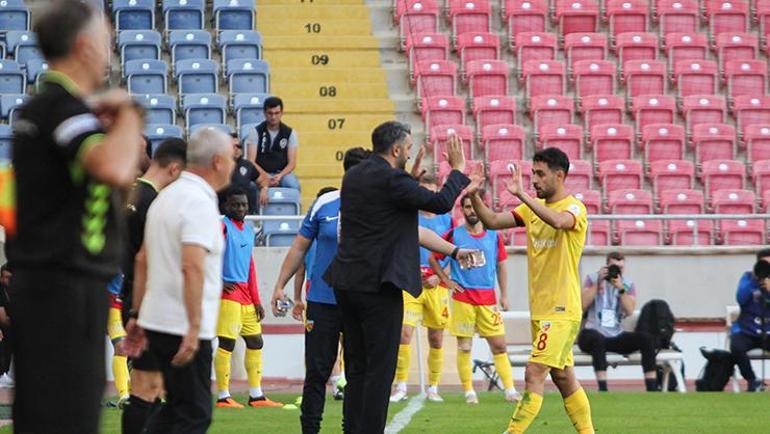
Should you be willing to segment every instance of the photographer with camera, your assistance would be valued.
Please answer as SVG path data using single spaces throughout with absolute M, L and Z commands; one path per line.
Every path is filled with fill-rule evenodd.
M 607 391 L 606 371 L 608 364 L 606 358 L 607 351 L 624 354 L 640 351 L 642 356 L 642 363 L 647 391 L 657 391 L 656 366 L 654 340 L 652 336 L 646 333 L 624 331 L 621 324 L 624 317 L 632 315 L 636 305 L 636 290 L 633 282 L 624 277 L 625 257 L 619 252 L 612 252 L 606 256 L 606 265 L 596 273 L 586 276 L 582 292 L 582 305 L 584 313 L 583 327 L 578 337 L 578 345 L 581 351 L 592 355 L 599 391 Z
M 740 307 L 740 313 L 738 319 L 732 324 L 730 352 L 742 375 L 748 383 L 747 391 L 752 392 L 763 390 L 764 386 L 762 380 L 758 380 L 752 368 L 747 352 L 752 349 L 764 347 L 766 352 L 770 348 L 770 344 L 767 340 L 767 333 L 770 329 L 770 313 L 767 308 L 770 296 L 770 249 L 762 249 L 757 254 L 757 260 L 753 271 L 746 271 L 742 276 L 738 284 L 736 298 Z

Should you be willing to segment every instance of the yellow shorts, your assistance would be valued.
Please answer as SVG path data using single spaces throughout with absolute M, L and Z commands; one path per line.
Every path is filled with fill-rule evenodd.
M 249 336 L 258 335 L 262 334 L 261 325 L 258 320 L 254 305 L 243 305 L 237 302 L 229 300 L 221 300 L 220 310 L 217 327 L 217 336 L 231 339 L 235 339 L 239 336 Z
M 120 310 L 114 307 L 109 308 L 107 329 L 110 340 L 114 342 L 127 336 L 123 326 L 121 312 Z
M 474 333 L 478 332 L 479 336 L 484 337 L 501 336 L 505 334 L 505 329 L 501 314 L 496 305 L 475 305 L 455 300 L 453 300 L 450 331 L 455 337 L 473 337 Z
M 415 327 L 421 319 L 422 325 L 428 328 L 437 329 L 445 329 L 449 321 L 449 289 L 439 286 L 429 289 L 424 288 L 420 296 L 416 298 L 405 291 L 403 293 L 404 307 L 403 324 L 409 326 Z
M 562 369 L 570 366 L 574 366 L 573 351 L 573 346 L 580 328 L 580 322 L 571 320 L 533 320 L 531 323 L 531 330 L 533 342 L 529 361 L 546 365 L 558 369 Z

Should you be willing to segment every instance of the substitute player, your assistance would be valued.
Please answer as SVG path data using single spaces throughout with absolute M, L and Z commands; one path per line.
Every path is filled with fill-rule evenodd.
M 122 342 L 126 335 L 122 320 L 121 314 L 123 302 L 120 296 L 122 288 L 124 276 L 120 272 L 108 285 L 108 290 L 110 301 L 107 330 L 109 338 L 113 346 L 112 368 L 114 380 L 114 384 L 119 398 L 117 406 L 122 408 L 129 398 L 128 381 L 129 374 L 127 361 L 127 357 L 124 351 Z
M 224 285 L 217 328 L 217 334 L 219 343 L 214 360 L 216 379 L 219 394 L 216 407 L 243 408 L 243 405 L 235 401 L 230 395 L 229 388 L 231 369 L 231 360 L 236 338 L 241 335 L 246 345 L 245 366 L 249 387 L 249 396 L 248 405 L 252 407 L 283 407 L 282 403 L 274 402 L 266 398 L 261 388 L 263 339 L 261 333 L 261 321 L 264 316 L 264 309 L 261 304 L 258 292 L 254 262 L 252 257 L 255 235 L 254 229 L 244 221 L 248 208 L 248 200 L 245 190 L 233 188 L 227 193 L 225 205 L 226 217 L 223 218 L 223 230 L 226 244 L 223 262 L 223 277 Z
M 473 207 L 487 227 L 497 229 L 526 226 L 528 243 L 527 248 L 528 260 L 529 296 L 533 344 L 525 375 L 526 389 L 523 398 L 517 405 L 508 427 L 507 433 L 523 433 L 536 417 L 542 405 L 545 379 L 549 373 L 562 394 L 566 411 L 576 430 L 582 434 L 594 433 L 587 396 L 575 377 L 572 347 L 579 331 L 582 314 L 581 303 L 581 285 L 578 267 L 584 245 L 587 226 L 586 210 L 583 204 L 565 190 L 564 181 L 568 174 L 570 163 L 565 153 L 555 148 L 547 148 L 536 153 L 533 159 L 532 178 L 537 200 L 525 192 L 519 167 L 513 166 L 512 171 L 513 182 L 507 189 L 523 203 L 511 213 L 495 213 L 486 207 L 478 193 L 479 176 L 475 179 L 471 189 Z
M 476 332 L 487 341 L 493 355 L 494 363 L 504 387 L 506 401 L 519 401 L 521 397 L 514 387 L 512 370 L 506 349 L 504 326 L 499 309 L 495 289 L 496 281 L 500 291 L 500 307 L 507 311 L 507 272 L 505 265 L 507 254 L 501 238 L 496 231 L 485 229 L 474 210 L 469 195 L 461 197 L 461 204 L 465 221 L 464 225 L 457 227 L 445 234 L 444 238 L 453 243 L 483 252 L 486 262 L 484 266 L 463 270 L 457 260 L 450 260 L 451 276 L 447 276 L 442 268 L 435 260 L 431 260 L 434 270 L 451 290 L 453 299 L 450 331 L 457 339 L 458 344 L 457 361 L 457 368 L 465 394 L 465 399 L 468 404 L 478 404 L 478 398 L 472 386 L 471 353 L 473 336 Z
M 401 339 L 398 352 L 398 359 L 396 371 L 396 390 L 390 398 L 391 403 L 407 399 L 407 382 L 410 363 L 411 342 L 414 330 L 420 321 L 428 330 L 429 351 L 428 356 L 429 378 L 429 386 L 426 399 L 433 402 L 444 402 L 438 392 L 438 386 L 444 361 L 443 344 L 443 333 L 449 322 L 449 290 L 440 284 L 440 280 L 431 268 L 429 261 L 430 251 L 421 246 L 420 251 L 420 263 L 423 286 L 423 291 L 417 299 L 404 290 L 404 312 Z M 441 236 L 445 234 L 455 226 L 450 213 L 438 215 L 425 211 L 418 211 L 419 226 L 426 228 Z M 438 179 L 433 175 L 425 174 L 420 179 L 420 185 L 434 192 L 439 192 Z

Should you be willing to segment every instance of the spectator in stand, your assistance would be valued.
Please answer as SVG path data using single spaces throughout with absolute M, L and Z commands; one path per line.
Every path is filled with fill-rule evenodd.
M 277 97 L 270 97 L 265 99 L 264 106 L 265 121 L 256 126 L 249 134 L 246 139 L 248 161 L 255 162 L 259 176 L 257 183 L 260 190 L 259 199 L 260 206 L 266 205 L 268 200 L 267 187 L 280 187 L 300 189 L 299 181 L 293 172 L 297 163 L 297 150 L 299 144 L 296 131 L 281 121 L 283 113 L 283 101 Z
M 622 318 L 632 315 L 636 306 L 636 289 L 634 283 L 623 275 L 626 258 L 619 252 L 612 252 L 606 256 L 606 265 L 597 272 L 586 276 L 582 291 L 582 305 L 584 313 L 583 327 L 578 337 L 578 345 L 581 351 L 591 354 L 599 391 L 608 391 L 606 372 L 608 364 L 606 358 L 607 351 L 624 354 L 640 351 L 642 356 L 642 365 L 647 391 L 658 391 L 656 372 L 656 351 L 653 337 L 645 333 L 623 331 Z
M 234 132 L 231 135 L 234 149 L 235 167 L 231 179 L 230 186 L 236 188 L 242 189 L 246 192 L 248 201 L 248 214 L 256 214 L 257 210 L 257 197 L 259 190 L 256 183 L 260 175 L 259 171 L 251 160 L 243 158 L 243 145 L 239 139 L 238 134 Z M 224 215 L 226 212 L 224 206 L 228 189 L 218 192 L 220 211 Z
M 765 350 L 770 349 L 770 341 L 766 340 L 766 335 L 770 330 L 770 312 L 767 312 L 768 292 L 769 288 L 766 279 L 760 281 L 753 271 L 746 271 L 741 277 L 738 284 L 736 297 L 741 310 L 738 319 L 732 325 L 730 345 L 730 350 L 734 360 L 744 378 L 748 383 L 747 391 L 752 392 L 764 390 L 764 385 L 761 380 L 757 379 L 747 355 L 748 350 L 763 347 L 763 335 L 765 339 Z M 762 249 L 757 254 L 757 261 L 770 262 L 770 249 Z M 764 315 L 764 334 L 762 329 L 763 325 L 763 313 Z

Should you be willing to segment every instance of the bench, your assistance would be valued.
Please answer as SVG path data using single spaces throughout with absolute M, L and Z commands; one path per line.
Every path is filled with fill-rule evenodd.
M 730 348 L 731 329 L 732 325 L 737 319 L 740 313 L 740 307 L 737 305 L 728 305 L 726 308 L 726 315 L 725 319 L 726 327 L 725 350 L 729 352 Z M 750 360 L 761 360 L 763 364 L 765 360 L 770 359 L 770 351 L 764 351 L 761 349 L 757 348 L 749 351 L 747 354 Z M 740 392 L 739 379 L 737 366 L 735 366 L 732 377 L 732 386 L 733 392 L 738 393 Z

